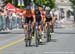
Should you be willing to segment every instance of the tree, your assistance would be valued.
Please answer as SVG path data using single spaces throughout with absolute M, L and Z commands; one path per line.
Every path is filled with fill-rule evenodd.
M 35 5 L 45 5 L 45 6 L 49 6 L 50 8 L 54 8 L 55 7 L 55 0 L 33 0 L 34 1 Z M 18 0 L 5 0 L 6 5 L 8 2 L 13 3 L 16 7 L 19 7 L 18 5 Z M 31 3 L 31 0 L 23 0 L 24 1 L 24 7 L 23 8 L 25 8 L 25 6 L 27 6 L 29 3 Z M 21 6 L 20 7 L 21 7 Z
M 5 4 L 10 3 L 8 2 L 15 4 L 13 5 L 17 5 L 14 3 L 16 3 L 15 0 L 5 0 Z
M 75 0 L 70 0 L 72 3 L 72 7 L 75 8 Z
M 8 2 L 12 3 L 12 0 L 5 0 L 6 5 Z
M 55 6 L 55 0 L 34 0 L 34 3 L 37 5 L 43 5 L 51 7 L 49 8 L 54 8 Z
M 14 6 L 22 8 L 26 8 L 24 7 L 26 6 L 32 1 L 30 0 L 23 0 L 24 2 L 24 6 L 20 6 L 22 5 L 18 6 L 18 0 L 5 0 L 6 5 L 8 2 L 9 2 L 13 4 Z
M 72 3 L 73 12 L 74 18 L 74 23 L 75 21 L 75 0 L 70 0 Z

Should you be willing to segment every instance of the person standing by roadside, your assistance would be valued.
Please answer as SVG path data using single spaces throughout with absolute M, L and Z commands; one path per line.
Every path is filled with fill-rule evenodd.
M 12 13 L 10 11 L 9 16 L 10 24 L 9 27 L 11 31 L 13 25 L 12 24 Z
M 6 9 L 7 12 L 6 17 L 5 21 L 6 19 L 6 30 L 8 30 L 9 32 L 10 24 L 9 13 L 8 9 L 7 11 Z
M 17 12 L 17 29 L 20 29 L 21 27 L 20 28 L 21 24 L 21 17 Z
M 0 30 L 3 30 L 3 23 L 2 12 L 3 12 L 1 8 L 0 11 Z
M 5 18 L 4 9 L 2 9 L 2 21 L 3 19 L 2 24 L 2 29 L 5 30 Z
M 12 13 L 12 18 L 13 28 L 17 28 L 17 21 L 16 12 L 14 13 Z

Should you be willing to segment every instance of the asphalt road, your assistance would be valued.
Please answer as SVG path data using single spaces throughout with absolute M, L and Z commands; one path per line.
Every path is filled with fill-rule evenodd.
M 32 42 L 33 40 L 32 45 L 34 46 L 30 47 L 25 47 L 24 38 L 23 30 L 13 30 L 8 32 L 4 32 L 4 34 L 0 34 L 0 54 L 75 54 L 75 28 L 74 27 L 72 28 L 56 28 L 54 34 L 50 34 L 52 35 L 52 39 L 51 42 L 47 43 L 46 44 L 44 39 L 44 44 L 39 46 L 40 47 L 35 47 L 34 44 L 35 46 L 34 42 L 35 43 L 33 38 Z

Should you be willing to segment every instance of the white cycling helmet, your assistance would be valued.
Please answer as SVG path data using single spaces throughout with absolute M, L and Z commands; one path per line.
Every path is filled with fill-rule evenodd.
M 45 10 L 50 10 L 50 7 L 46 7 Z

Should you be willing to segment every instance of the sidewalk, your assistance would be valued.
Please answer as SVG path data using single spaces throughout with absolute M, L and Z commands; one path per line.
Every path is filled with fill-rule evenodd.
M 63 25 L 66 27 L 70 28 L 75 27 L 75 23 L 74 22 L 70 20 L 65 20 L 67 21 L 64 21 Z
M 11 33 L 9 34 L 13 33 L 11 34 L 20 33 L 22 34 L 23 33 L 23 29 L 15 29 L 17 28 L 10 30 L 6 30 L 2 31 L 4 30 L 0 31 L 0 34 L 8 34 Z
M 67 28 L 74 28 L 75 26 L 75 22 L 74 24 L 73 20 L 69 19 L 64 20 L 64 19 L 61 20 L 56 22 L 55 28 L 56 27 Z

